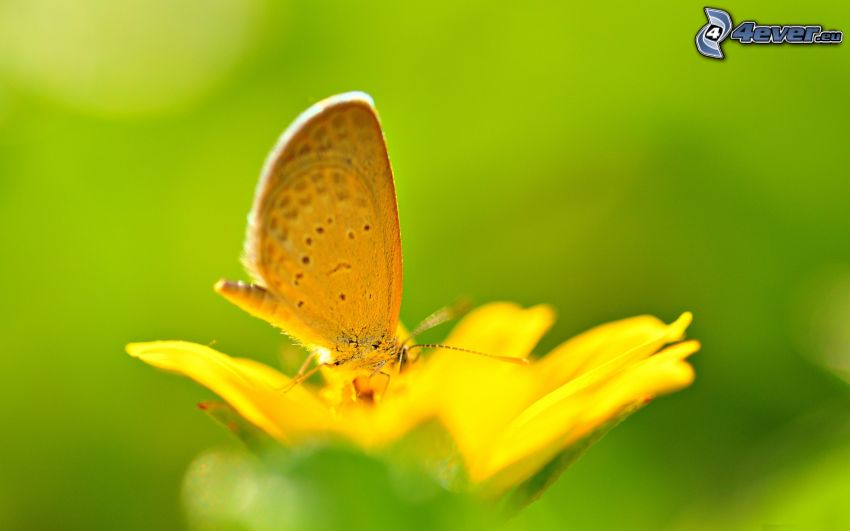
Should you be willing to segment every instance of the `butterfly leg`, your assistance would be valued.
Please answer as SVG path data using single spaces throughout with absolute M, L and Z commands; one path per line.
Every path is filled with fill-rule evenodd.
M 311 351 L 305 359 L 294 377 L 294 378 L 298 378 L 302 376 L 307 370 L 311 362 L 315 359 L 316 355 L 316 351 Z
M 408 365 L 411 360 L 408 354 L 408 345 L 402 345 L 399 349 L 398 355 L 396 360 L 398 367 L 398 373 L 401 374 L 407 369 Z
M 310 370 L 298 375 L 290 380 L 286 385 L 278 389 L 282 393 L 280 394 L 285 394 L 308 379 L 320 369 L 321 365 L 317 365 Z
M 380 394 L 382 395 L 386 394 L 390 384 L 392 378 L 391 374 L 382 370 L 387 364 L 389 360 L 385 360 L 380 362 L 372 372 L 369 377 L 370 381 L 379 374 L 386 377 L 386 381 Z
M 383 360 L 378 364 L 368 378 L 372 378 L 379 373 L 382 373 L 382 371 L 383 367 L 387 364 L 388 360 Z

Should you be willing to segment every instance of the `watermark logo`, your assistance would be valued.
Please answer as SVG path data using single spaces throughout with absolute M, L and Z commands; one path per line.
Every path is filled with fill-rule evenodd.
M 705 7 L 705 12 L 708 22 L 698 32 L 695 39 L 697 50 L 704 56 L 721 60 L 724 56 L 721 45 L 728 38 L 742 44 L 780 44 L 784 43 L 797 44 L 840 44 L 843 40 L 843 32 L 836 30 L 825 30 L 819 25 L 760 25 L 753 21 L 743 22 L 733 29 L 733 22 L 729 13 L 720 9 Z
M 732 20 L 730 15 L 725 11 L 717 9 L 706 7 L 705 11 L 708 21 L 706 25 L 701 28 L 696 37 L 696 43 L 698 51 L 702 54 L 708 57 L 720 59 L 724 57 L 721 47 L 721 43 L 727 38 L 732 29 Z

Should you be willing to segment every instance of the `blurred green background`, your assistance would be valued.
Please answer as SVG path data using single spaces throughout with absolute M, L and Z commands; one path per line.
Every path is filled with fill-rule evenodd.
M 280 132 L 307 106 L 328 95 L 354 89 L 372 93 L 382 117 L 396 175 L 405 262 L 403 321 L 411 323 L 462 294 L 485 301 L 552 302 L 560 320 L 539 348 L 540 353 L 594 324 L 646 312 L 670 321 L 685 309 L 696 314 L 690 336 L 703 340 L 694 387 L 654 403 L 613 432 L 511 524 L 511 529 L 758 529 L 767 524 L 819 529 L 850 528 L 850 392 L 844 379 L 850 366 L 850 156 L 848 148 L 850 46 L 743 46 L 727 42 L 724 62 L 699 57 L 692 40 L 706 19 L 699 3 L 602 3 L 492 2 L 366 3 L 251 0 L 3 0 L 0 5 L 0 268 L 3 282 L 0 316 L 0 529 L 180 529 L 187 525 L 180 495 L 184 474 L 198 453 L 238 444 L 193 406 L 210 394 L 190 381 L 158 373 L 123 354 L 128 341 L 173 338 L 215 343 L 224 352 L 274 362 L 283 340 L 275 330 L 217 297 L 210 288 L 218 277 L 245 278 L 238 261 L 246 217 L 261 163 Z M 850 30 L 850 15 L 843 1 L 724 3 L 737 21 L 822 24 L 829 29 Z

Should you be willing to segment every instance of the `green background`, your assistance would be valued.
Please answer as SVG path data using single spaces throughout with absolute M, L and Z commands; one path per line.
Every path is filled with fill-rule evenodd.
M 850 527 L 850 392 L 843 377 L 850 366 L 850 192 L 848 143 L 850 46 L 724 46 L 728 58 L 719 62 L 698 56 L 692 40 L 705 21 L 701 3 L 574 4 L 495 2 L 368 3 L 243 0 L 3 1 L 0 5 L 0 405 L 0 529 L 179 529 L 188 525 L 181 499 L 182 477 L 195 456 L 210 448 L 236 448 L 236 441 L 193 407 L 210 394 L 190 381 L 158 373 L 122 353 L 128 341 L 174 338 L 215 343 L 221 351 L 275 362 L 282 340 L 278 332 L 218 298 L 210 287 L 220 277 L 245 278 L 238 261 L 247 213 L 261 163 L 278 135 L 300 111 L 324 96 L 355 89 L 371 93 L 381 114 L 396 175 L 404 254 L 403 321 L 411 323 L 457 297 L 554 304 L 560 318 L 539 349 L 540 353 L 592 325 L 644 312 L 672 321 L 684 309 L 696 314 L 689 335 L 703 341 L 693 387 L 657 401 L 613 431 L 537 502 L 509 524 L 514 529 L 758 529 L 767 524 L 822 529 Z M 821 24 L 830 29 L 850 30 L 850 17 L 843 2 L 726 4 L 736 21 Z M 362 490 L 382 488 L 364 473 Z

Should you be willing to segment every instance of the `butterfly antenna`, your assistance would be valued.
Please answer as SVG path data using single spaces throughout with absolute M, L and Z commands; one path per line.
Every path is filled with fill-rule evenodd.
M 411 331 L 406 339 L 400 343 L 403 346 L 420 334 L 450 320 L 456 319 L 468 312 L 471 307 L 471 301 L 466 298 L 460 298 L 452 304 L 439 309 L 424 319 Z
M 426 348 L 448 350 L 463 352 L 485 357 L 499 361 L 501 361 L 518 365 L 529 365 L 530 361 L 526 358 L 520 358 L 508 356 L 500 356 L 464 348 L 446 345 L 436 344 L 418 344 L 407 347 L 408 351 L 417 348 Z

